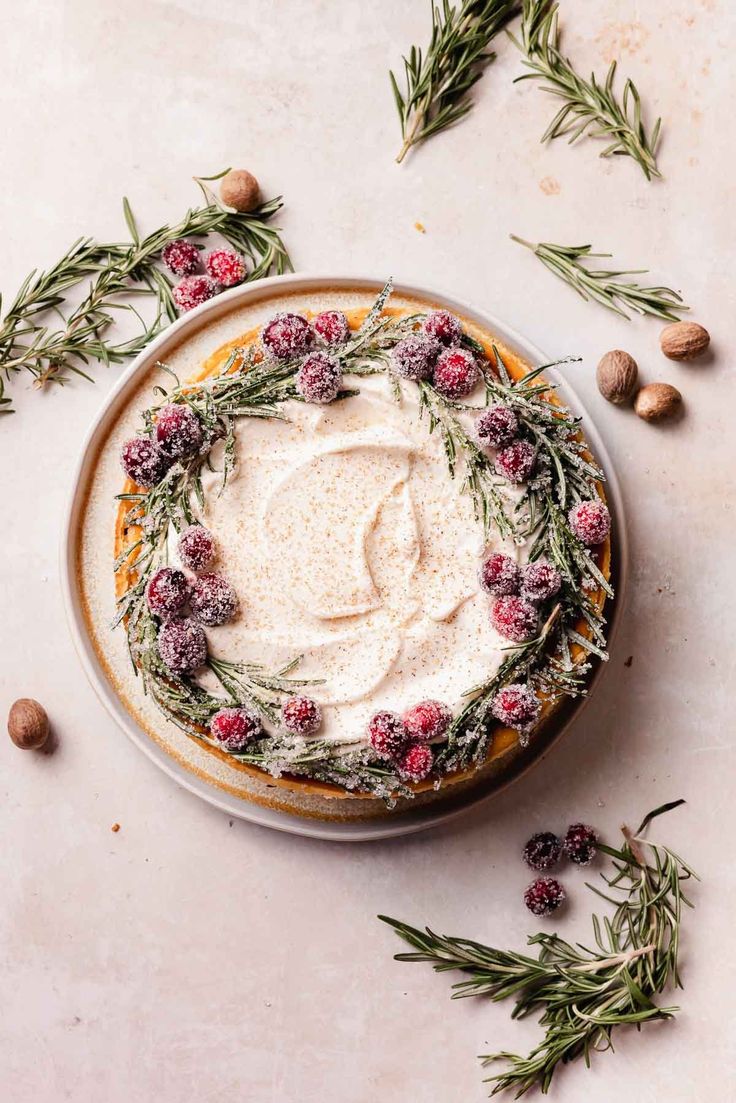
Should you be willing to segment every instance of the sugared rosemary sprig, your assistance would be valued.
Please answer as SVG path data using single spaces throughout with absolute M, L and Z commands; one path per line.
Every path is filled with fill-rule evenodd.
M 582 1056 L 588 1066 L 593 1052 L 612 1048 L 612 1032 L 619 1026 L 671 1019 L 679 1008 L 659 1004 L 656 999 L 668 986 L 681 986 L 678 965 L 682 908 L 690 905 L 681 884 L 696 875 L 680 857 L 665 846 L 645 840 L 643 833 L 653 819 L 685 802 L 678 800 L 650 811 L 634 835 L 623 827 L 624 843 L 620 850 L 603 845 L 599 848 L 612 859 L 613 871 L 602 875 L 605 889 L 587 886 L 615 907 L 611 918 L 592 916 L 594 948 L 571 944 L 554 934 L 541 933 L 528 938 L 528 944 L 539 948 L 536 956 L 495 949 L 468 939 L 443 936 L 380 915 L 413 950 L 396 955 L 396 961 L 430 962 L 438 972 L 457 970 L 467 977 L 453 986 L 453 997 L 486 996 L 494 1002 L 514 998 L 513 1019 L 541 1012 L 540 1023 L 545 1029 L 544 1039 L 526 1058 L 505 1051 L 481 1057 L 484 1066 L 503 1060 L 508 1068 L 488 1078 L 494 1094 L 510 1090 L 517 1098 L 535 1087 L 546 1093 L 559 1066 Z
M 471 89 L 480 78 L 485 68 L 496 56 L 488 47 L 495 36 L 518 10 L 517 0 L 464 0 L 457 6 L 453 6 L 446 0 L 436 3 L 432 0 L 432 33 L 426 52 L 414 45 L 404 59 L 404 90 L 400 90 L 396 76 L 390 71 L 391 85 L 400 120 L 403 144 L 396 159 L 400 163 L 410 148 L 462 119 L 472 108 Z
M 640 95 L 630 78 L 626 80 L 620 102 L 613 88 L 616 71 L 616 60 L 612 61 L 604 83 L 600 83 L 593 73 L 588 81 L 578 75 L 569 59 L 561 53 L 559 47 L 558 4 L 552 0 L 523 0 L 521 41 L 509 35 L 525 56 L 524 64 L 530 70 L 516 80 L 540 80 L 544 91 L 564 101 L 542 138 L 543 142 L 568 135 L 570 145 L 583 135 L 608 141 L 600 156 L 622 155 L 632 157 L 641 168 L 648 180 L 661 175 L 657 167 L 656 152 L 662 119 L 658 119 L 649 135 L 642 120 Z
M 593 253 L 591 245 L 567 246 L 546 242 L 532 243 L 512 234 L 511 239 L 533 251 L 546 267 L 576 290 L 585 301 L 593 300 L 624 318 L 630 319 L 623 306 L 641 315 L 651 315 L 670 321 L 679 321 L 679 315 L 689 309 L 679 294 L 670 288 L 659 286 L 642 286 L 638 283 L 622 281 L 621 276 L 647 274 L 647 269 L 623 270 L 613 270 L 587 267 L 587 260 L 610 257 L 610 253 Z

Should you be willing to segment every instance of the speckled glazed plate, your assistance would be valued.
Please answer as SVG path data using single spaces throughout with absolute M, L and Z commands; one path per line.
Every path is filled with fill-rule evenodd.
M 92 639 L 83 607 L 78 569 L 81 524 L 93 466 L 122 409 L 150 371 L 205 325 L 218 324 L 245 307 L 261 305 L 286 294 L 317 295 L 323 291 L 377 293 L 385 281 L 382 277 L 313 275 L 291 275 L 266 279 L 231 290 L 182 317 L 148 346 L 123 374 L 106 399 L 87 435 L 76 470 L 64 527 L 61 551 L 61 579 L 68 619 L 74 643 L 88 679 L 117 724 L 152 761 L 184 787 L 230 815 L 272 828 L 305 836 L 342 841 L 379 839 L 416 832 L 439 824 L 488 799 L 527 770 L 547 752 L 580 713 L 586 698 L 566 705 L 534 739 L 526 751 L 516 756 L 510 769 L 496 773 L 474 788 L 449 796 L 441 803 L 428 803 L 386 816 L 350 822 L 307 818 L 258 804 L 211 783 L 201 771 L 194 769 L 151 738 L 123 702 L 105 668 Z M 558 385 L 563 402 L 583 418 L 584 433 L 607 478 L 606 493 L 613 517 L 612 578 L 618 597 L 608 607 L 610 644 L 623 603 L 627 556 L 626 537 L 620 491 L 604 444 L 568 383 L 552 369 L 545 374 Z M 531 364 L 546 362 L 547 357 L 490 313 L 460 302 L 441 291 L 395 281 L 395 294 L 440 305 L 495 333 L 500 341 Z M 597 665 L 589 684 L 592 692 L 602 669 Z

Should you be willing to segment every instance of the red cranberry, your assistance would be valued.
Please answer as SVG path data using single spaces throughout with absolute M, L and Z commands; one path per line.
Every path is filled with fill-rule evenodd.
M 233 752 L 241 751 L 253 740 L 259 737 L 262 733 L 262 723 L 257 714 L 248 709 L 241 707 L 226 707 L 217 711 L 210 720 L 210 732 L 213 738 L 227 750 Z
M 397 342 L 391 352 L 391 366 L 396 375 L 402 378 L 414 381 L 427 379 L 431 376 L 433 367 L 440 351 L 440 344 L 433 338 L 418 333 L 411 334 Z
M 570 526 L 575 536 L 585 545 L 592 546 L 602 544 L 609 534 L 611 526 L 610 514 L 605 504 L 596 498 L 592 500 L 580 502 L 571 509 L 568 515 Z
M 569 826 L 563 842 L 564 852 L 571 861 L 579 865 L 589 865 L 597 853 L 599 840 L 598 835 L 592 827 L 581 823 L 577 823 Z
M 496 599 L 491 608 L 491 623 L 498 633 L 506 638 L 515 642 L 521 642 L 530 638 L 533 634 L 537 625 L 537 612 L 533 605 L 518 596 L 503 596 Z
M 475 431 L 478 442 L 483 446 L 499 449 L 509 444 L 517 436 L 519 429 L 519 422 L 514 410 L 501 404 L 490 406 L 481 413 L 475 424 Z
M 550 832 L 541 832 L 532 836 L 526 844 L 523 851 L 523 859 L 529 867 L 537 871 L 543 871 L 551 868 L 559 862 L 562 854 L 562 842 L 557 836 Z
M 383 710 L 374 714 L 368 723 L 367 734 L 371 746 L 380 757 L 392 760 L 396 760 L 403 752 L 407 743 L 407 733 L 401 718 L 395 713 Z
M 192 524 L 184 530 L 178 540 L 177 551 L 183 565 L 193 571 L 200 571 L 209 566 L 215 557 L 215 542 L 212 533 L 202 525 Z
M 207 643 L 205 634 L 202 628 L 190 619 L 175 620 L 168 621 L 162 626 L 158 636 L 158 649 L 160 657 L 169 669 L 176 674 L 190 674 L 202 667 L 207 660 Z
M 210 252 L 205 258 L 205 267 L 209 275 L 221 286 L 229 288 L 241 283 L 245 280 L 247 272 L 245 261 L 241 255 L 231 250 L 223 249 L 217 249 Z
M 282 724 L 289 732 L 300 735 L 309 735 L 315 733 L 322 725 L 322 711 L 320 705 L 312 699 L 303 695 L 296 695 L 289 698 L 283 703 L 281 713 Z
M 417 782 L 424 780 L 431 773 L 433 766 L 433 755 L 431 749 L 425 744 L 415 744 L 401 755 L 397 764 L 400 775 L 407 780 Z
M 528 886 L 524 894 L 524 901 L 527 907 L 535 916 L 542 917 L 549 916 L 563 904 L 566 898 L 566 894 L 564 888 L 560 882 L 553 878 L 543 877 L 536 880 Z
M 146 437 L 136 437 L 130 439 L 123 444 L 121 452 L 121 465 L 126 475 L 142 488 L 149 488 L 155 485 L 162 479 L 168 469 L 170 462 L 154 441 Z
M 312 330 L 307 320 L 301 315 L 287 312 L 283 312 L 274 316 L 264 327 L 261 334 L 261 341 L 271 355 L 280 360 L 285 360 L 305 354 L 312 343 L 313 337 Z
M 502 553 L 492 553 L 482 563 L 479 574 L 480 586 L 488 593 L 497 596 L 511 595 L 518 592 L 520 577 L 520 572 L 517 563 L 510 557 Z
M 443 396 L 450 399 L 459 399 L 468 396 L 476 387 L 480 379 L 481 373 L 475 358 L 471 352 L 462 348 L 448 348 L 440 354 L 435 365 L 433 376 L 434 387 Z
M 562 583 L 561 573 L 547 560 L 541 559 L 525 565 L 521 573 L 521 595 L 532 603 L 543 603 L 556 595 L 560 590 Z
M 494 466 L 497 473 L 513 483 L 523 483 L 528 479 L 534 468 L 536 461 L 536 450 L 530 442 L 523 440 L 517 440 L 497 453 Z
M 156 418 L 156 440 L 162 452 L 171 459 L 179 459 L 197 452 L 201 447 L 203 439 L 203 432 L 200 420 L 191 408 L 185 404 L 167 404 L 160 409 Z
M 460 321 L 456 316 L 445 310 L 438 310 L 428 313 L 422 324 L 422 330 L 429 336 L 435 339 L 445 346 L 455 345 L 460 341 L 462 334 L 462 326 Z
M 541 710 L 541 703 L 531 689 L 525 684 L 517 683 L 505 686 L 494 697 L 491 707 L 491 711 L 494 717 L 507 726 L 522 731 L 528 730 L 536 721 Z
M 415 705 L 403 714 L 403 721 L 409 740 L 414 743 L 427 742 L 438 739 L 445 735 L 452 721 L 452 711 L 444 704 L 436 700 L 425 700 Z
M 333 401 L 339 392 L 342 382 L 342 372 L 338 360 L 321 351 L 316 351 L 308 355 L 303 361 L 296 375 L 295 382 L 296 390 L 307 402 L 317 404 L 327 404 Z
M 330 348 L 337 347 L 347 342 L 350 335 L 349 324 L 346 316 L 342 311 L 331 310 L 319 313 L 313 320 L 312 327 L 323 344 Z
M 221 625 L 234 617 L 238 609 L 238 598 L 230 583 L 220 575 L 212 573 L 202 575 L 193 582 L 190 602 L 193 616 L 199 623 L 209 626 Z
M 175 568 L 167 567 L 162 567 L 155 572 L 148 581 L 145 592 L 146 601 L 151 613 L 165 620 L 175 616 L 183 609 L 189 599 L 190 589 L 189 581 L 183 572 Z
M 194 244 L 184 239 L 178 239 L 168 243 L 162 250 L 162 260 L 172 273 L 178 276 L 187 276 L 195 272 L 199 264 L 199 251 Z
M 191 275 L 183 278 L 173 289 L 173 297 L 180 312 L 185 313 L 201 305 L 216 295 L 218 290 L 216 283 L 208 275 Z

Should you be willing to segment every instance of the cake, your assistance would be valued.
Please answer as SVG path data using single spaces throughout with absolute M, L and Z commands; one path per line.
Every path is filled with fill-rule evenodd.
M 575 419 L 558 401 L 548 381 L 484 328 L 437 305 L 392 294 L 388 284 L 378 296 L 325 288 L 315 295 L 275 295 L 230 311 L 186 337 L 125 401 L 93 464 L 81 521 L 78 574 L 88 629 L 105 672 L 138 725 L 186 769 L 238 797 L 308 816 L 347 819 L 398 813 L 419 803 L 448 800 L 517 769 L 556 723 L 562 702 L 585 692 L 593 658 L 605 656 L 604 602 L 611 597 L 609 517 L 599 470 Z

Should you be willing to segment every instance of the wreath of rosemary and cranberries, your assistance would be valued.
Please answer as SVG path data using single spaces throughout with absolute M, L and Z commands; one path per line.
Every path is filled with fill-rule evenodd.
M 163 714 L 187 734 L 271 775 L 310 778 L 391 801 L 412 794 L 411 783 L 430 779 L 439 787 L 443 776 L 483 763 L 497 723 L 515 728 L 525 745 L 546 701 L 584 694 L 591 655 L 606 659 L 601 593 L 614 595 L 597 562 L 597 550 L 609 536 L 610 516 L 598 490 L 604 474 L 590 459 L 575 416 L 551 397 L 552 386 L 540 378 L 546 363 L 514 382 L 496 348 L 490 361 L 454 315 L 442 310 L 397 317 L 383 312 L 392 288 L 389 280 L 358 330 L 351 331 L 345 314 L 331 309 L 311 319 L 292 313 L 277 314 L 262 329 L 258 345 L 234 350 L 220 374 L 196 383 L 156 389 L 161 401 L 144 412 L 141 434 L 125 442 L 120 458 L 124 471 L 139 489 L 117 497 L 130 504 L 123 522 L 129 542 L 115 562 L 115 572 L 126 570 L 130 585 L 119 599 L 116 623 L 124 625 L 133 666 Z M 345 400 L 359 392 L 344 387 L 344 378 L 386 373 L 400 402 L 402 381 L 418 389 L 420 413 L 430 432 L 440 434 L 451 478 L 461 477 L 461 491 L 468 494 L 486 538 L 493 532 L 529 546 L 529 562 L 521 569 L 511 557 L 493 552 L 479 564 L 480 586 L 488 593 L 491 624 L 508 642 L 508 656 L 488 681 L 467 690 L 465 706 L 455 714 L 440 701 L 421 701 L 402 715 L 383 710 L 372 717 L 366 732 L 339 743 L 322 738 L 318 685 L 295 677 L 300 658 L 271 673 L 259 665 L 221 659 L 209 653 L 205 628 L 226 622 L 237 613 L 238 596 L 217 571 L 215 538 L 199 521 L 205 510 L 202 469 L 212 468 L 212 446 L 220 444 L 221 493 L 235 466 L 235 426 L 244 418 L 285 418 L 283 403 L 294 400 L 321 404 Z M 205 667 L 213 673 L 222 692 L 212 694 L 196 678 Z M 481 382 L 486 395 L 483 407 L 465 403 Z M 172 532 L 176 536 L 179 567 L 169 563 Z

